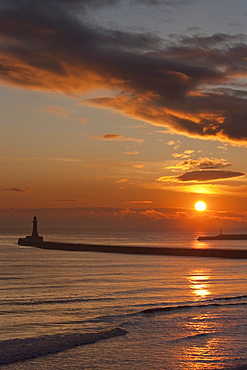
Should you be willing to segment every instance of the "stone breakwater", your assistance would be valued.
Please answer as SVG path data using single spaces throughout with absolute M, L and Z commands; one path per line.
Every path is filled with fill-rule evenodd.
M 247 250 L 233 249 L 224 249 L 196 248 L 180 248 L 158 247 L 129 246 L 100 245 L 88 244 L 80 244 L 57 242 L 33 242 L 29 241 L 25 238 L 21 238 L 18 240 L 18 244 L 24 246 L 32 246 L 38 248 L 50 250 L 78 251 L 86 251 L 106 253 L 132 254 L 153 255 L 163 255 L 180 256 L 203 257 L 228 258 L 231 259 L 247 259 Z

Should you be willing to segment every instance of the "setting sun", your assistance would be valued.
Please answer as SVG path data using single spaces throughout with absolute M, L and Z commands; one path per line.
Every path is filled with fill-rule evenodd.
M 202 211 L 206 210 L 207 206 L 205 202 L 203 201 L 197 201 L 194 206 L 197 211 Z

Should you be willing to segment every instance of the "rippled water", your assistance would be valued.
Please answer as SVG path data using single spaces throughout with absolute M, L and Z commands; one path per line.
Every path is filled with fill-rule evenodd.
M 21 247 L 16 244 L 17 236 L 9 235 L 2 235 L 0 244 L 1 262 L 1 334 L 0 351 L 3 367 L 9 369 L 135 369 L 247 369 L 247 261 L 212 258 L 136 255 L 119 255 L 88 252 L 47 251 L 30 247 Z M 103 234 L 94 235 L 85 233 L 70 235 L 59 234 L 46 236 L 47 240 L 59 240 L 75 242 L 92 242 L 106 244 L 123 244 L 201 247 L 194 236 L 187 235 L 137 234 Z M 223 241 L 222 247 L 246 248 L 247 241 L 240 241 L 238 245 Z

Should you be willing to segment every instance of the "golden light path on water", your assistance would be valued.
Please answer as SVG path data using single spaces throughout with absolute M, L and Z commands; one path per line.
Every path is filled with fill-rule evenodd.
M 187 370 L 191 369 L 196 370 L 215 370 L 215 363 L 219 362 L 220 354 L 220 345 L 219 341 L 215 338 L 207 338 L 201 345 L 194 344 L 186 348 L 183 355 L 185 360 L 186 368 Z M 211 319 L 211 317 L 206 318 L 197 316 L 194 320 L 201 320 Z
M 207 311 L 202 312 L 204 313 L 193 314 L 188 321 L 186 325 L 190 332 L 193 333 L 194 341 L 192 338 L 191 344 L 183 349 L 183 359 L 186 365 L 186 369 L 201 370 L 205 369 L 205 364 L 208 370 L 214 369 L 216 360 L 219 359 L 220 345 L 219 341 L 211 334 L 218 330 L 217 318 L 218 314 Z M 188 277 L 188 282 L 196 301 L 205 299 L 212 294 L 210 290 L 209 283 L 211 278 L 209 269 L 196 269 L 191 271 L 190 275 Z
M 208 284 L 209 280 L 211 277 L 207 274 L 205 270 L 195 270 L 188 278 L 188 279 L 190 283 L 190 289 L 191 287 L 193 293 L 196 297 L 196 299 L 203 299 L 211 294 Z

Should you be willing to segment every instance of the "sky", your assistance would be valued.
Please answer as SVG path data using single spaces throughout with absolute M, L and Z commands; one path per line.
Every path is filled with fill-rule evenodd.
M 247 112 L 246 108 L 247 86 L 247 0 L 17 0 L 0 0 L 0 165 L 1 171 L 0 194 L 0 229 L 21 226 L 35 214 L 46 227 L 52 224 L 74 227 L 106 228 L 194 229 L 203 230 L 221 228 L 247 230 L 247 162 Z M 199 200 L 207 202 L 207 211 L 199 212 L 194 209 L 194 203 Z

